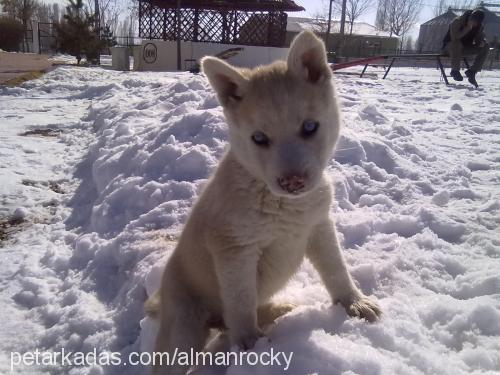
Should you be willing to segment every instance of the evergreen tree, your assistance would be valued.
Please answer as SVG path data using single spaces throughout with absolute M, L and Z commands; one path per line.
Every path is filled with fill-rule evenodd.
M 106 25 L 102 30 L 101 33 L 100 38 L 105 48 L 114 47 L 117 43 L 116 38 L 111 30 L 109 26 Z
M 64 15 L 62 20 L 56 27 L 58 34 L 59 49 L 76 57 L 78 65 L 79 65 L 83 55 L 87 53 L 90 46 L 96 43 L 97 35 L 93 32 L 94 17 L 88 13 L 86 8 L 82 0 L 69 0 L 70 4 L 66 8 L 66 14 Z
M 89 41 L 89 43 L 86 47 L 86 54 L 87 60 L 90 60 L 93 64 L 99 63 L 100 54 L 103 49 L 107 49 L 116 45 L 117 43 L 116 39 L 111 30 L 109 26 L 105 26 L 99 28 L 95 33 L 97 37 Z M 109 54 L 109 51 L 105 52 Z

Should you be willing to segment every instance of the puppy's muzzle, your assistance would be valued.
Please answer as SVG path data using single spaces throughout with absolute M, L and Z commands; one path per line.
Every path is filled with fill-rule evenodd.
M 279 177 L 277 180 L 279 186 L 285 191 L 292 194 L 296 194 L 301 192 L 305 187 L 305 183 L 306 177 L 302 175 L 296 174 L 291 174 L 284 177 Z

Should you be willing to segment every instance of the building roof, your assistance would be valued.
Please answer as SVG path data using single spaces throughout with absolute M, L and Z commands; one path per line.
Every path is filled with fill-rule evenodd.
M 302 17 L 288 17 L 287 24 L 287 32 L 300 32 L 304 30 L 310 30 L 316 32 L 324 32 L 327 26 L 328 20 L 324 19 L 317 19 Z M 389 37 L 390 33 L 378 29 L 374 26 L 364 22 L 354 22 L 352 34 Z M 330 25 L 332 33 L 338 33 L 340 29 L 340 20 L 332 20 Z M 349 33 L 351 24 L 346 21 L 345 26 L 346 33 Z
M 449 25 L 452 20 L 458 16 L 459 16 L 459 13 L 452 10 L 453 9 L 447 9 L 449 10 L 445 13 L 440 15 L 422 24 L 421 25 L 421 26 L 440 25 Z
M 205 9 L 218 10 L 223 9 L 249 11 L 281 11 L 285 12 L 301 11 L 306 10 L 301 6 L 297 5 L 294 1 L 290 0 L 181 0 L 181 8 L 198 9 Z M 177 6 L 177 0 L 140 0 L 149 3 L 161 8 L 167 9 L 176 8 Z

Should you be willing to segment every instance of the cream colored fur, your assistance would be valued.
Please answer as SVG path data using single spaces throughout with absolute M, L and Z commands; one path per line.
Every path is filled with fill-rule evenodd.
M 171 352 L 175 349 L 203 351 L 211 327 L 226 327 L 231 344 L 249 350 L 263 334 L 262 327 L 290 310 L 291 306 L 277 306 L 270 303 L 271 297 L 284 286 L 307 256 L 318 271 L 334 303 L 341 302 L 349 315 L 375 321 L 380 315 L 380 309 L 355 286 L 348 272 L 338 243 L 334 225 L 329 216 L 332 197 L 330 183 L 324 172 L 339 135 L 340 125 L 339 107 L 323 43 L 310 32 L 303 32 L 293 42 L 286 62 L 279 62 L 252 70 L 240 70 L 214 57 L 203 58 L 202 66 L 223 107 L 229 129 L 230 147 L 195 205 L 180 237 L 178 244 L 165 269 L 160 291 L 147 302 L 146 310 L 161 320 L 155 351 Z M 299 176 L 304 185 L 287 192 L 278 181 L 285 176 Z M 316 133 L 306 138 L 300 134 L 304 120 L 315 120 L 320 124 Z M 185 374 L 188 368 L 176 367 L 155 368 L 156 373 Z M 269 145 L 257 145 L 252 139 L 254 132 L 262 132 L 269 138 Z

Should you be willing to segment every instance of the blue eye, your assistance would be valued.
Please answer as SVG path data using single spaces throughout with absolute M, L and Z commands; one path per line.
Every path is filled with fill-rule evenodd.
M 270 142 L 269 138 L 262 132 L 258 131 L 254 133 L 253 133 L 252 137 L 251 137 L 254 143 L 260 146 L 268 146 Z
M 319 123 L 317 121 L 313 120 L 306 120 L 303 122 L 301 134 L 304 138 L 311 136 L 316 132 L 319 127 Z

